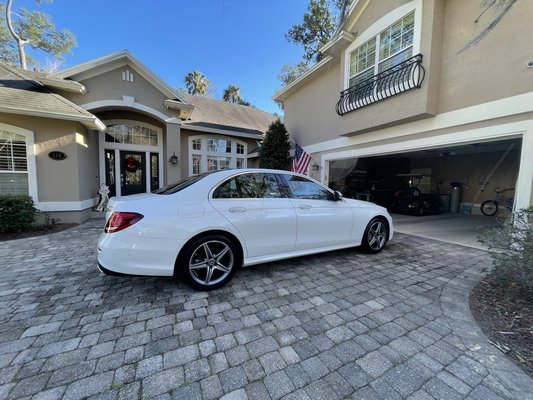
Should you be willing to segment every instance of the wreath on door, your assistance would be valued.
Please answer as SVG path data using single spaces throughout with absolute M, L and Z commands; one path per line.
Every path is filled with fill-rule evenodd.
M 125 160 L 125 167 L 126 171 L 131 172 L 136 172 L 141 166 L 141 162 L 136 159 L 136 158 L 132 156 L 128 156 Z

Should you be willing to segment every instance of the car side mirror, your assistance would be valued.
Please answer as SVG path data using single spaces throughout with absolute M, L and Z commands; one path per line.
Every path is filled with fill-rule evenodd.
M 335 201 L 339 201 L 343 199 L 343 194 L 338 191 L 334 191 L 334 195 L 333 200 Z

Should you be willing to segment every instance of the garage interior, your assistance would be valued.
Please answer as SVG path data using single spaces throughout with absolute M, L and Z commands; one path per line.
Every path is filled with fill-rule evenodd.
M 480 207 L 483 201 L 496 198 L 496 190 L 509 189 L 501 194 L 507 199 L 509 209 L 501 203 L 496 217 L 504 218 L 509 215 L 513 204 L 514 190 L 519 171 L 521 148 L 521 139 L 489 141 L 458 146 L 424 149 L 403 153 L 330 161 L 329 166 L 329 186 L 343 193 L 345 197 L 374 202 L 387 208 L 392 213 L 398 231 L 430 237 L 479 248 L 477 241 L 478 227 L 496 225 L 496 218 L 484 216 L 481 212 Z

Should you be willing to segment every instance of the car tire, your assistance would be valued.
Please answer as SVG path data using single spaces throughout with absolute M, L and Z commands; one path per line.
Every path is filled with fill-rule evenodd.
M 177 268 L 180 276 L 192 287 L 200 290 L 207 291 L 221 287 L 231 280 L 236 271 L 242 265 L 242 257 L 240 253 L 232 240 L 223 235 L 217 234 L 209 234 L 197 238 L 188 243 L 179 258 Z
M 482 203 L 480 209 L 483 215 L 488 216 L 494 216 L 498 211 L 498 205 L 495 201 L 491 200 L 487 200 Z
M 385 246 L 388 239 L 388 226 L 386 222 L 383 218 L 376 217 L 370 221 L 366 228 L 362 239 L 361 246 L 365 252 L 374 254 L 380 252 Z

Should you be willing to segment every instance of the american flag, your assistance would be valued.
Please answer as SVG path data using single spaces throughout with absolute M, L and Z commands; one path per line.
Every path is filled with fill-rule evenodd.
M 294 172 L 306 174 L 307 172 L 308 166 L 311 160 L 311 156 L 306 152 L 297 144 L 295 144 L 295 152 L 293 160 L 292 165 L 291 171 Z

